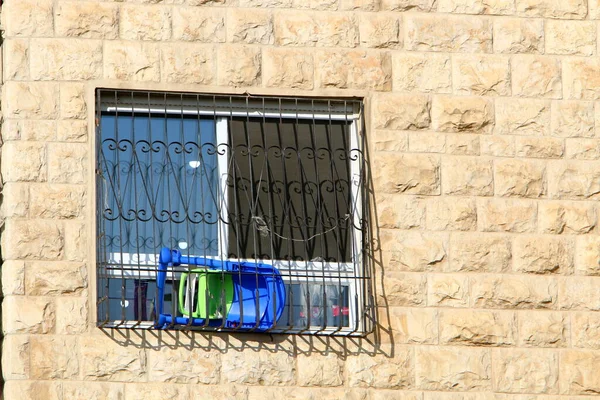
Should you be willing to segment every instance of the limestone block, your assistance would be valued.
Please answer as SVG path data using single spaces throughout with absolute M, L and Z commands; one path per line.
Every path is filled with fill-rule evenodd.
M 158 44 L 130 41 L 126 42 L 118 41 L 107 41 L 104 45 L 104 72 L 105 78 L 127 81 L 151 81 L 158 82 L 160 78 L 159 65 L 160 57 Z
M 4 296 L 13 295 L 21 295 L 25 294 L 25 263 L 22 261 L 12 260 L 8 260 L 3 262 L 1 271 L 2 275 L 1 281 L 2 287 L 2 293 Z
M 451 72 L 451 64 L 449 56 L 445 55 L 431 54 L 407 53 L 393 53 L 392 57 L 393 73 L 393 87 L 395 91 L 410 92 L 408 91 L 442 93 L 450 93 L 452 85 Z
M 385 273 L 385 279 L 383 279 L 383 290 L 379 293 L 379 299 L 382 305 L 386 303 L 391 306 L 423 306 L 426 304 L 427 282 L 425 275 L 418 273 L 406 273 L 391 271 L 387 270 L 386 266 L 383 266 Z
M 561 72 L 561 67 L 560 60 L 555 58 L 540 56 L 518 55 L 513 58 L 511 64 L 512 70 L 511 74 L 512 78 L 512 93 L 515 96 L 528 97 L 541 97 L 557 99 L 562 97 Z
M 539 17 L 565 19 L 584 19 L 587 13 L 587 4 L 586 0 L 519 0 L 517 3 L 517 14 L 521 16 L 532 17 Z
M 469 280 L 468 276 L 456 274 L 449 274 L 430 274 L 428 278 L 427 297 L 427 305 L 435 307 L 443 306 L 444 307 L 469 307 Z
M 480 155 L 480 136 L 475 134 L 472 135 L 463 134 L 459 135 L 446 135 L 446 153 L 456 155 Z
M 440 166 L 439 159 L 433 156 L 416 154 L 407 154 L 381 153 L 374 162 L 373 177 L 376 186 L 381 192 L 393 194 L 398 193 L 428 195 L 436 195 L 440 193 Z
M 511 242 L 508 237 L 502 235 L 484 234 L 465 234 L 456 234 L 451 237 L 450 244 L 450 257 L 448 265 L 448 271 L 457 272 L 504 272 L 508 270 L 510 266 L 512 258 Z
M 575 248 L 575 273 L 579 275 L 600 275 L 600 237 L 593 235 L 585 235 L 577 238 Z
M 30 335 L 8 335 L 3 337 L 2 356 L 2 368 L 4 380 L 27 379 L 30 377 Z
M 508 58 L 500 56 L 458 56 L 453 58 L 453 86 L 456 94 L 502 96 L 510 95 L 510 67 Z
M 415 130 L 428 128 L 431 122 L 430 113 L 430 106 L 429 97 L 422 95 L 398 95 L 379 95 L 374 98 L 373 119 L 376 128 L 387 129 Z
M 333 354 L 329 354 L 324 356 L 313 354 L 299 354 L 297 358 L 298 374 L 298 385 L 303 386 L 315 386 L 319 387 L 326 386 L 341 386 L 344 380 L 343 373 L 343 363 L 339 356 Z
M 464 97 L 434 96 L 431 110 L 432 126 L 435 131 L 450 132 L 481 133 L 483 134 L 490 133 L 494 125 L 494 107 L 492 101 L 488 99 L 479 97 Z
M 441 311 L 440 316 L 440 343 L 449 345 L 454 344 L 458 344 L 476 346 L 508 346 L 516 344 L 517 328 L 516 316 L 513 312 L 499 311 L 448 310 Z
M 420 11 L 427 12 L 431 11 L 435 8 L 436 4 L 436 0 L 381 0 L 381 10 L 390 11 Z
M 574 350 L 566 350 L 560 353 L 560 385 L 561 393 L 577 395 L 593 395 L 600 392 L 600 376 L 597 369 L 600 364 L 600 356 L 597 352 Z
M 25 0 L 9 2 L 3 9 L 2 22 L 6 37 L 21 36 L 29 37 L 52 36 L 54 31 L 53 26 L 53 0 Z
M 191 390 L 190 397 L 191 400 L 202 400 L 207 398 L 216 399 L 228 399 L 235 400 L 237 399 L 248 400 L 249 391 L 252 387 L 233 385 L 227 384 L 229 385 L 222 385 L 218 386 L 214 385 L 203 385 L 201 390 Z M 266 390 L 268 389 L 263 386 L 255 386 L 260 395 L 257 400 L 266 400 Z M 272 389 L 277 391 L 281 396 L 282 388 L 278 387 Z M 294 388 L 297 392 L 299 388 Z
M 283 7 L 288 8 L 292 6 L 292 0 L 239 0 L 238 5 L 241 7 Z
M 437 12 L 452 13 L 479 14 L 504 15 L 513 15 L 515 10 L 514 2 L 510 0 L 439 0 Z
M 596 139 L 587 139 L 578 138 L 574 139 L 566 139 L 565 144 L 565 149 L 566 157 L 568 158 L 584 160 L 596 160 L 600 159 L 600 140 Z
M 83 3 L 75 1 L 67 1 L 58 3 L 55 18 L 55 27 L 57 36 L 81 37 L 86 38 L 93 38 L 116 39 L 118 36 L 119 30 L 118 8 L 116 4 L 96 3 Z
M 48 145 L 48 181 L 52 183 L 69 183 L 76 184 L 86 182 L 87 180 L 88 156 L 87 158 L 88 146 L 82 143 L 52 143 Z
M 480 137 L 481 155 L 485 155 L 497 157 L 514 157 L 515 153 L 515 138 L 513 137 L 496 135 L 486 135 Z
M 216 62 L 215 51 L 214 46 L 199 44 L 183 44 L 181 43 L 176 46 L 169 44 L 165 44 L 161 46 L 161 65 L 160 65 L 162 81 L 176 83 L 211 84 L 214 82 Z
M 548 163 L 549 193 L 552 198 L 563 199 L 595 199 L 600 197 L 600 172 L 591 161 L 557 161 Z
M 3 45 L 5 54 L 3 60 L 3 65 L 4 81 L 17 80 L 25 80 L 29 79 L 29 53 L 30 55 L 29 42 L 25 39 L 8 39 L 3 41 Z
M 537 198 L 545 196 L 546 192 L 546 174 L 545 163 L 532 160 L 495 160 L 495 173 L 494 182 L 496 191 L 496 195 L 502 196 L 525 197 Z
M 491 365 L 490 352 L 486 349 L 449 347 L 441 347 L 421 346 L 416 349 L 416 366 L 415 371 L 417 388 L 425 390 L 441 390 L 445 391 L 454 390 L 458 391 L 491 390 Z
M 232 0 L 184 0 L 186 5 L 193 6 L 203 6 L 201 5 L 209 6 L 228 5 L 232 3 Z
M 79 372 L 79 354 L 76 339 L 71 337 L 55 336 L 32 336 L 31 341 L 31 374 L 32 378 L 40 380 L 69 379 L 77 379 Z
M 122 383 L 89 382 L 82 385 L 82 382 L 63 382 L 63 395 L 65 399 L 76 400 L 105 399 L 111 399 L 120 400 L 124 398 L 124 393 L 125 389 Z
M 600 278 L 587 276 L 583 277 L 573 276 L 558 281 L 558 291 L 560 302 L 560 308 L 564 310 L 579 310 L 600 311 L 600 282 Z
M 367 89 L 379 91 L 387 91 L 391 90 L 392 84 L 392 72 L 391 61 L 389 54 L 380 52 L 351 51 L 343 52 L 338 50 L 334 51 L 324 51 L 317 54 L 315 77 L 318 86 L 322 88 L 344 88 Z
M 447 238 L 443 235 L 431 233 L 392 231 L 387 230 L 381 233 L 381 246 L 383 251 L 392 251 L 389 268 L 407 271 L 422 271 L 441 270 L 446 262 Z
M 200 350 L 183 352 L 177 348 L 171 348 L 168 346 L 163 346 L 159 349 L 153 350 L 148 352 L 148 361 L 149 381 L 154 382 L 185 383 L 196 384 L 215 384 L 219 383 L 221 367 L 220 356 L 218 352 L 209 352 Z
M 396 346 L 393 359 L 380 355 L 373 356 L 365 354 L 350 357 L 346 360 L 347 382 L 350 387 L 368 387 L 392 389 L 406 389 L 414 387 L 414 354 L 412 348 Z
M 58 334 L 69 335 L 80 334 L 86 332 L 88 325 L 89 317 L 88 319 L 89 309 L 87 297 L 60 297 L 56 299 L 56 331 Z M 87 279 L 87 276 L 83 278 Z
M 371 394 L 370 400 L 423 400 L 423 392 L 411 391 L 385 390 L 379 390 L 371 391 L 370 396 Z M 433 400 L 432 398 L 427 400 Z
M 438 313 L 436 310 L 427 308 L 390 308 L 390 325 L 393 332 L 395 343 L 401 343 L 412 344 L 416 343 L 425 344 L 436 344 L 438 341 L 438 320 L 437 322 Z
M 471 299 L 474 307 L 492 308 L 523 309 L 540 309 L 555 308 L 557 301 L 557 284 L 555 280 L 550 277 L 546 277 L 510 275 L 487 275 L 479 277 L 471 277 Z
M 57 126 L 57 140 L 65 142 L 78 142 L 82 143 L 87 142 L 88 132 L 88 128 L 87 121 L 77 120 L 59 120 Z
M 381 194 L 376 198 L 377 206 L 377 214 L 380 228 L 388 228 L 411 229 L 425 226 L 425 214 L 426 206 L 424 202 L 409 196 Z
M 479 226 L 485 232 L 514 232 L 519 233 L 535 231 L 536 226 L 537 208 L 537 203 L 519 200 L 499 199 L 481 199 L 477 204 Z
M 169 7 L 130 5 L 123 5 L 120 9 L 119 15 L 120 17 L 119 26 L 121 38 L 127 40 L 151 40 L 158 41 L 171 39 L 171 13 Z
M 589 58 L 581 58 L 565 59 L 563 62 L 563 72 L 564 92 L 565 98 L 576 99 L 591 100 L 600 99 L 600 60 L 596 58 L 591 57 Z
M 397 15 L 373 14 L 369 13 L 360 15 L 359 26 L 360 45 L 364 47 L 383 48 L 401 48 L 403 43 L 403 38 L 401 34 L 401 20 Z
M 405 45 L 408 50 L 454 52 L 481 53 L 492 52 L 492 23 L 487 19 L 470 17 L 440 16 L 412 14 L 405 17 L 406 33 L 406 40 Z
M 255 43 L 258 44 L 274 44 L 273 27 L 273 16 L 270 10 L 250 9 L 243 9 L 229 8 L 227 16 L 228 38 L 228 42 L 239 42 L 249 44 Z
M 270 386 L 292 386 L 297 382 L 295 377 L 296 369 L 295 362 L 291 355 L 284 352 L 279 352 L 271 353 L 267 352 L 246 350 L 241 352 L 237 351 L 228 351 L 222 355 L 221 376 L 225 383 L 235 383 L 248 385 L 259 384 Z
M 4 182 L 35 181 L 46 181 L 46 150 L 44 144 L 33 142 L 8 142 L 3 145 L 2 169 Z
M 571 327 L 573 346 L 581 348 L 600 349 L 600 315 L 596 312 L 577 312 L 571 314 Z
M 552 135 L 560 137 L 592 137 L 595 135 L 594 128 L 595 121 L 594 110 L 594 104 L 591 102 L 569 101 L 558 101 L 552 103 Z
M 284 49 L 272 48 L 270 49 L 265 49 L 263 61 L 265 82 L 268 87 L 286 87 L 304 89 L 313 89 L 314 62 L 312 54 L 303 51 Z
M 201 8 L 175 7 L 173 10 L 173 36 L 175 40 L 179 40 L 199 42 L 224 43 L 226 40 L 225 19 L 226 15 L 224 9 L 214 8 Z
M 596 48 L 596 26 L 594 22 L 590 21 L 567 21 L 549 20 L 546 22 L 545 49 L 547 54 L 562 54 L 588 56 L 595 54 Z
M 471 230 L 475 230 L 477 226 L 477 216 L 475 199 L 460 199 L 452 197 L 444 197 L 432 199 L 427 203 L 427 227 L 431 230 L 457 230 L 462 231 Z
M 87 336 L 81 336 L 79 340 L 80 344 L 81 362 L 80 366 L 82 375 L 85 380 L 116 381 L 127 382 L 146 381 L 146 377 L 147 365 L 146 354 L 144 350 L 133 346 L 122 346 L 118 343 L 100 333 L 99 335 Z
M 218 54 L 217 81 L 219 85 L 234 86 L 251 86 L 260 83 L 261 79 L 261 50 L 254 47 L 234 45 L 222 45 L 217 48 Z
M 493 195 L 494 190 L 493 173 L 493 167 L 491 161 L 470 157 L 453 157 L 442 159 L 442 188 L 444 194 L 457 195 L 469 195 L 488 196 Z M 477 220 L 473 217 L 471 223 Z
M 125 385 L 125 395 L 128 400 L 160 400 L 164 399 L 175 400 L 188 400 L 190 395 L 189 392 L 191 388 L 187 385 L 180 385 L 160 383 L 143 383 L 141 384 L 131 384 Z
M 37 297 L 13 296 L 4 297 L 3 304 L 2 326 L 4 334 L 21 333 L 44 334 L 50 333 L 54 330 L 55 322 L 55 308 L 54 303 L 47 298 Z
M 10 380 L 5 383 L 3 390 L 4 399 L 17 399 L 40 400 L 63 400 L 62 383 L 58 382 Z
M 64 249 L 64 230 L 62 226 L 58 221 L 42 220 L 24 220 L 8 219 L 5 224 L 5 233 L 2 237 L 3 258 L 6 260 L 15 259 L 29 259 L 56 260 L 62 257 Z
M 597 215 L 593 204 L 566 202 L 543 202 L 539 204 L 538 212 L 539 214 L 539 225 L 541 233 L 560 234 L 584 234 L 590 232 L 596 225 Z
M 408 132 L 403 132 L 391 130 L 374 130 L 372 144 L 375 151 L 405 152 L 408 150 Z
M 535 136 L 544 136 L 550 134 L 551 124 L 551 102 L 543 100 L 528 100 L 509 98 L 496 99 L 495 105 L 496 117 L 495 133 L 502 134 L 509 134 Z
M 304 9 L 325 10 L 337 10 L 339 1 L 335 0 L 293 0 L 293 7 L 299 9 Z
M 26 294 L 35 296 L 79 294 L 87 287 L 87 270 L 85 265 L 80 263 L 66 262 L 31 262 L 27 264 L 25 271 L 26 278 L 25 282 Z
M 514 261 L 513 263 L 515 271 L 523 273 L 531 273 L 540 274 L 559 273 L 568 274 L 573 271 L 574 245 L 571 240 L 550 236 L 524 236 L 514 240 L 513 251 Z
M 57 117 L 58 111 L 59 87 L 57 83 L 51 82 L 33 82 L 29 83 L 19 82 L 6 82 L 3 87 L 4 118 L 39 119 L 53 119 Z
M 557 352 L 545 350 L 523 349 L 493 349 L 494 368 L 495 372 L 494 377 L 494 389 L 500 392 L 511 393 L 535 393 L 554 394 L 558 393 L 558 378 L 559 370 L 558 361 L 559 357 Z
M 375 11 L 379 11 L 379 6 L 380 0 L 340 0 L 340 10 L 354 10 Z
M 568 344 L 569 330 L 569 318 L 567 314 L 558 312 L 536 311 L 519 312 L 519 323 L 518 327 L 519 335 L 519 345 L 529 347 L 566 347 Z
M 13 217 L 24 217 L 28 215 L 29 211 L 29 184 L 25 183 L 9 182 L 3 186 L 2 191 L 3 198 L 2 207 L 2 215 L 4 218 Z
M 83 215 L 87 199 L 85 187 L 78 185 L 54 185 L 43 184 L 31 186 L 30 205 L 30 217 L 52 218 L 56 219 L 65 218 L 77 218 Z
M 21 140 L 22 134 L 23 129 L 24 131 L 24 124 L 29 121 L 33 126 L 34 122 L 30 121 L 14 120 L 10 119 L 8 120 L 4 120 L 2 126 L 0 127 L 3 140 L 3 144 L 10 141 L 17 141 Z M 49 121 L 49 123 L 56 123 L 53 121 Z M 36 124 L 39 121 L 35 121 Z
M 430 133 L 414 132 L 408 132 L 408 151 L 412 153 L 444 153 L 446 145 L 446 138 L 444 134 Z
M 87 227 L 84 223 L 74 220 L 65 221 L 65 234 L 64 232 L 65 240 L 64 249 L 65 259 L 72 261 L 84 261 L 87 256 L 87 252 L 89 248 Z
M 275 15 L 275 22 L 274 31 L 276 44 L 280 46 L 310 46 L 333 47 L 356 47 L 359 42 L 359 33 L 357 20 L 350 14 L 301 13 L 280 12 Z
M 544 29 L 543 20 L 508 18 L 494 20 L 494 29 L 493 33 L 494 41 L 494 52 L 499 53 L 523 53 L 538 54 L 544 52 Z
M 519 157 L 534 158 L 561 158 L 564 153 L 564 141 L 558 138 L 544 137 L 516 137 L 515 140 L 516 155 Z
M 87 105 L 85 101 L 85 93 L 83 84 L 77 83 L 61 83 L 60 88 L 60 117 L 66 119 L 84 119 L 87 115 Z M 62 140 L 60 136 L 58 140 Z M 68 135 L 70 138 L 72 135 Z

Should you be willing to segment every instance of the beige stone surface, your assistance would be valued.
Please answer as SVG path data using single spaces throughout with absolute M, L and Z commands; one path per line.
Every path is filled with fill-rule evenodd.
M 28 295 L 39 296 L 50 295 L 81 294 L 81 291 L 87 287 L 87 271 L 86 266 L 80 263 L 56 262 L 51 262 L 46 261 L 42 262 L 28 262 L 25 269 L 25 290 Z
M 600 140 L 596 139 L 584 139 L 577 138 L 573 139 L 565 139 L 565 154 L 566 158 L 578 159 L 585 160 L 596 160 L 600 159 Z
M 554 58 L 545 56 L 519 56 L 512 57 L 511 65 L 512 87 L 512 93 L 514 96 L 529 97 L 537 97 L 557 99 L 562 97 L 561 70 L 561 65 L 560 61 Z
M 229 42 L 238 42 L 252 44 L 252 43 L 263 44 L 272 44 L 274 41 L 273 29 L 274 31 L 273 17 L 272 13 L 266 9 L 237 9 L 233 8 L 228 10 L 227 19 L 227 37 Z
M 3 194 L 2 215 L 4 218 L 11 217 L 26 217 L 29 212 L 29 184 L 27 183 L 9 182 L 3 188 Z
M 511 91 L 509 58 L 501 56 L 457 56 L 453 58 L 453 86 L 455 94 L 494 96 L 505 96 L 510 95 Z
M 148 352 L 148 361 L 149 380 L 156 382 L 163 382 L 187 384 L 215 384 L 219 383 L 221 368 L 221 358 L 219 354 L 200 350 L 188 352 L 184 357 L 179 349 L 175 349 L 164 346 L 164 347 Z
M 54 2 L 51 0 L 26 0 L 20 1 L 9 2 L 3 10 L 3 25 L 6 36 L 43 37 L 53 34 L 53 6 Z M 4 16 L 10 14 L 10 18 Z
M 89 305 L 86 297 L 61 297 L 56 299 L 56 333 L 63 335 L 72 335 L 84 333 L 88 329 L 89 315 Z
M 415 132 L 408 132 L 408 150 L 412 153 L 444 153 L 446 148 L 446 135 L 442 134 Z
M 538 309 L 555 308 L 557 304 L 557 298 L 562 298 L 562 291 L 560 297 L 558 294 L 557 282 L 551 277 L 539 277 L 516 275 L 484 275 L 471 278 L 471 299 L 473 307 L 494 308 L 521 309 Z
M 451 67 L 452 67 L 449 56 L 445 55 L 431 54 L 407 53 L 392 53 L 393 82 L 393 91 L 414 92 L 450 93 L 452 88 Z
M 245 351 L 241 352 L 233 351 L 225 352 L 221 357 L 221 374 L 223 382 L 250 385 L 260 384 L 270 386 L 292 386 L 296 384 L 296 367 L 292 357 L 284 351 L 274 353 Z
M 51 82 L 34 82 L 30 83 L 18 82 L 7 82 L 3 87 L 3 100 L 6 104 L 3 110 L 3 115 L 7 117 L 27 119 L 52 119 L 56 117 L 58 113 L 58 109 L 59 87 L 57 83 Z
M 600 291 L 599 287 L 600 279 L 596 277 L 582 276 L 572 276 L 558 281 L 558 293 L 560 301 L 560 308 L 564 310 L 579 310 L 600 311 Z
M 64 230 L 62 226 L 59 222 L 44 220 L 35 220 L 11 219 L 6 221 L 4 233 L 2 237 L 3 259 L 42 259 L 53 260 L 60 259 L 64 250 Z
M 73 400 L 105 399 L 123 399 L 125 389 L 122 383 L 89 382 L 87 382 L 83 385 L 78 382 L 65 382 L 62 384 L 63 396 L 66 398 Z
M 425 308 L 392 308 L 390 311 L 390 323 L 393 333 L 394 341 L 398 343 L 415 344 L 415 343 L 424 344 L 437 344 L 438 340 L 438 314 L 436 310 Z
M 427 155 L 406 154 L 406 155 L 386 153 L 381 153 L 375 163 L 375 169 L 373 172 L 373 177 L 376 186 L 382 193 L 399 193 L 429 195 L 435 195 L 440 193 L 440 165 L 439 160 L 435 157 Z
M 104 77 L 110 79 L 142 81 L 160 81 L 160 59 L 159 48 L 156 44 L 152 43 L 129 41 L 109 41 L 104 44 Z
M 364 47 L 383 48 L 400 48 L 403 43 L 403 37 L 401 27 L 401 20 L 397 15 L 375 14 L 366 13 L 361 15 L 358 24 L 359 29 L 360 45 Z
M 391 252 L 390 267 L 406 271 L 419 271 L 440 270 L 444 266 L 447 256 L 447 240 L 444 235 L 430 233 L 410 232 L 399 232 L 387 231 L 381 233 L 381 244 L 382 250 Z
M 383 289 L 378 293 L 379 301 L 383 304 L 391 306 L 425 306 L 427 295 L 427 279 L 424 275 L 417 273 L 410 273 L 390 271 L 384 266 L 384 271 Z
M 2 279 L 1 277 L 2 291 L 3 295 L 25 295 L 25 264 L 23 261 L 13 260 L 8 260 L 3 262 L 2 267 Z
M 125 395 L 127 399 L 138 400 L 158 400 L 162 399 L 177 400 L 185 400 L 189 399 L 190 394 L 190 386 L 186 385 L 150 383 L 152 384 L 145 383 L 141 384 L 131 384 L 125 386 Z
M 356 47 L 359 42 L 359 38 L 358 21 L 350 14 L 302 13 L 279 12 L 275 14 L 274 21 L 274 34 L 276 44 L 282 46 L 300 46 L 337 47 Z
M 70 119 L 83 119 L 86 115 L 87 107 L 84 88 L 83 84 L 73 83 L 69 84 L 63 82 L 60 86 L 60 112 L 61 118 Z M 58 138 L 64 140 L 63 136 Z
M 548 164 L 548 192 L 551 197 L 557 199 L 578 199 L 578 200 L 598 198 L 600 193 L 600 183 L 598 180 L 598 173 L 597 169 L 593 167 L 593 162 L 585 161 L 557 161 Z
M 442 192 L 449 195 L 462 195 L 485 196 L 493 195 L 494 191 L 493 164 L 489 161 L 474 157 L 447 157 L 442 160 L 441 170 Z
M 458 310 L 445 310 L 440 313 L 440 344 L 455 344 L 475 346 L 510 346 L 516 344 L 517 340 L 517 322 L 514 312 Z
M 600 241 L 598 237 L 585 235 L 577 238 L 575 248 L 575 273 L 582 275 L 600 275 Z
M 453 52 L 480 53 L 490 52 L 492 48 L 492 23 L 487 19 L 470 17 L 430 16 L 415 14 L 405 18 L 406 39 L 405 46 L 408 50 L 419 51 L 436 51 Z
M 517 12 L 519 15 L 531 17 L 540 17 L 566 19 L 584 19 L 587 13 L 587 2 L 584 0 L 519 0 L 517 3 Z
M 12 380 L 5 383 L 3 390 L 3 394 L 6 399 L 14 398 L 19 399 L 44 400 L 62 400 L 62 384 L 58 382 L 37 381 Z
M 595 136 L 594 121 L 594 105 L 592 102 L 570 101 L 558 101 L 552 103 L 552 135 L 560 137 L 591 137 Z
M 600 61 L 596 58 L 574 58 L 563 61 L 563 68 L 564 96 L 568 99 L 573 99 L 594 100 L 600 98 Z
M 32 185 L 30 191 L 30 200 L 29 216 L 35 218 L 47 218 L 51 219 L 74 218 L 82 217 L 87 199 L 85 187 L 81 185 L 68 185 L 41 184 L 37 185 Z
M 572 314 L 571 315 L 572 343 L 573 347 L 594 349 L 596 350 L 600 349 L 600 316 L 594 312 L 577 312 Z
M 428 306 L 461 307 L 469 307 L 469 280 L 468 276 L 457 274 L 446 274 L 430 274 L 427 281 L 427 302 Z
M 115 4 L 105 3 L 85 3 L 74 1 L 66 1 L 58 3 L 55 14 L 55 30 L 57 36 L 115 39 L 119 36 L 119 9 Z
M 596 53 L 596 26 L 594 22 L 590 21 L 573 21 L 549 20 L 546 24 L 545 48 L 547 54 L 562 54 L 590 56 Z
M 558 363 L 559 359 L 558 352 L 528 349 L 493 349 L 493 359 L 497 361 L 494 378 L 494 386 L 496 390 L 500 392 L 517 393 L 533 393 L 558 394 Z
M 217 84 L 224 85 L 241 86 L 258 84 L 261 80 L 261 63 L 262 57 L 260 49 L 247 46 L 234 46 L 224 45 L 218 47 L 217 52 L 218 63 L 217 70 Z
M 516 152 L 515 143 L 515 138 L 509 136 L 493 135 L 495 136 L 488 135 L 479 137 L 480 143 L 480 147 L 481 155 L 487 156 L 502 157 L 514 157 Z
M 92 336 L 84 336 L 79 339 L 81 365 L 80 366 L 81 374 L 84 380 L 132 382 L 147 380 L 147 369 L 148 363 L 146 351 L 132 346 L 122 346 L 100 332 Z
M 224 43 L 226 40 L 226 32 L 225 25 L 226 13 L 224 9 L 218 8 L 195 8 L 187 7 L 185 8 L 177 7 L 173 9 L 173 38 L 177 40 L 200 42 L 219 43 Z
M 600 358 L 597 352 L 573 350 L 566 350 L 560 353 L 560 387 L 561 393 L 579 395 L 594 394 L 600 392 L 600 376 L 597 372 L 597 366 L 600 362 Z
M 30 376 L 30 335 L 15 335 L 11 334 L 3 337 L 2 356 L 2 364 L 3 378 L 6 380 L 19 380 L 28 379 Z
M 515 137 L 515 153 L 518 157 L 547 159 L 554 159 L 561 158 L 565 153 L 569 154 L 569 149 L 561 138 L 543 137 Z
M 480 155 L 481 150 L 481 137 L 475 134 L 470 135 L 466 134 L 454 135 L 450 134 L 446 136 L 446 153 L 456 155 Z
M 346 52 L 338 51 L 323 51 L 317 53 L 315 65 L 315 77 L 316 85 L 321 88 L 364 89 L 379 91 L 388 91 L 392 88 L 391 67 L 391 59 L 387 53 L 375 52 L 353 51 Z
M 589 232 L 597 225 L 597 214 L 593 203 L 588 204 L 584 203 L 556 202 L 543 202 L 539 207 L 538 212 L 540 229 L 543 233 L 560 234 L 584 234 Z
M 429 201 L 427 207 L 427 227 L 432 230 L 436 231 L 453 230 L 465 231 L 468 230 L 476 230 L 477 222 L 476 204 L 474 199 L 470 199 L 458 201 L 458 199 L 453 197 L 446 197 L 433 201 Z
M 161 46 L 161 60 L 160 67 L 162 80 L 166 82 L 194 84 L 209 84 L 214 83 L 216 74 L 215 71 L 216 66 L 215 57 L 216 53 L 214 47 L 209 45 L 187 44 L 181 44 L 176 47 L 169 45 Z
M 544 29 L 543 20 L 539 19 L 528 19 L 505 18 L 494 20 L 493 34 L 494 38 L 493 47 L 494 45 L 494 52 L 501 53 L 527 53 L 538 54 L 544 52 Z
M 263 55 L 264 75 L 264 81 L 267 87 L 284 87 L 304 89 L 312 89 L 314 84 L 314 72 L 315 68 L 313 54 L 300 50 L 300 51 L 284 49 L 278 49 L 275 48 L 266 50 Z
M 533 198 L 544 197 L 546 193 L 546 172 L 545 163 L 531 160 L 497 160 L 494 164 L 495 170 L 494 180 L 495 192 L 497 196 L 524 197 L 529 197 Z
M 57 140 L 67 142 L 87 142 L 88 136 L 88 125 L 86 121 L 78 120 L 60 120 L 57 125 L 56 134 Z
M 408 131 L 382 130 L 379 129 L 374 131 L 372 141 L 373 150 L 378 151 L 403 152 L 408 150 Z
M 478 222 L 481 230 L 489 232 L 512 232 L 521 233 L 534 231 L 536 227 L 537 209 L 537 204 L 530 201 L 502 199 L 482 199 L 477 203 L 478 217 Z
M 570 341 L 569 320 L 569 316 L 565 313 L 541 311 L 527 311 L 518 313 L 518 321 L 519 345 L 529 347 L 564 347 L 568 346 Z M 576 331 L 572 330 L 573 334 L 577 335 Z
M 77 184 L 85 182 L 87 178 L 88 164 L 88 149 L 86 144 L 80 143 L 52 143 L 48 145 L 48 181 L 51 183 L 66 183 Z
M 415 95 L 396 94 L 392 95 L 378 95 L 374 100 L 374 118 L 376 122 L 376 128 L 385 129 L 394 129 L 411 130 L 426 129 L 431 124 L 430 109 L 430 101 L 428 97 L 423 95 Z
M 512 15 L 515 11 L 514 1 L 508 0 L 440 0 L 438 4 L 438 12 L 451 13 L 481 14 L 504 15 Z
M 79 376 L 79 353 L 76 339 L 51 335 L 45 336 L 32 336 L 30 346 L 30 353 L 31 374 L 32 378 L 40 380 L 75 379 Z
M 53 332 L 55 324 L 55 305 L 49 298 L 37 297 L 13 296 L 8 296 L 3 299 L 3 306 L 4 311 L 2 317 L 3 319 L 2 324 L 4 334 L 10 334 L 14 333 L 23 334 L 47 334 Z M 6 310 L 10 310 L 10 314 L 7 315 Z
M 408 389 L 414 387 L 414 377 L 415 359 L 414 352 L 412 347 L 406 347 L 396 346 L 393 359 L 383 356 L 378 356 L 360 355 L 348 358 L 346 362 L 346 368 L 348 375 L 348 383 L 350 387 L 369 387 L 391 389 Z
M 495 133 L 504 134 L 539 136 L 549 135 L 551 128 L 551 104 L 549 101 L 537 100 L 528 100 L 508 98 L 504 98 L 495 100 L 495 109 L 496 113 L 495 118 L 496 123 L 495 128 Z
M 401 195 L 392 195 L 382 194 L 376 199 L 377 203 L 377 211 L 380 228 L 390 228 L 409 229 L 423 227 L 425 226 L 425 217 L 426 205 L 424 201 Z
M 450 244 L 450 257 L 448 267 L 448 271 L 461 272 L 504 272 L 510 267 L 512 258 L 512 248 L 510 239 L 507 236 L 490 234 L 483 235 L 478 233 L 466 234 L 456 234 L 451 237 Z
M 433 10 L 435 6 L 436 2 L 435 0 L 381 0 L 381 9 L 391 11 L 419 11 L 428 12 Z
M 171 15 L 170 8 L 165 7 L 130 5 L 125 5 L 119 8 L 119 29 L 121 38 L 127 40 L 152 40 L 154 41 L 167 40 L 171 37 Z
M 552 236 L 527 236 L 516 240 L 513 246 L 513 253 L 514 259 L 513 263 L 515 271 L 523 273 L 546 274 L 556 273 L 567 274 L 573 272 L 574 245 L 573 241 L 565 238 L 559 238 Z
M 3 65 L 4 80 L 25 80 L 29 78 L 29 56 L 30 52 L 29 43 L 26 39 L 15 38 L 15 39 L 4 40 L 3 45 L 3 51 L 10 55 L 10 57 L 5 57 L 6 61 Z
M 343 370 L 343 362 L 337 355 L 333 354 L 322 356 L 310 354 L 312 355 L 299 355 L 297 359 L 298 377 L 298 384 L 301 386 L 312 386 L 316 387 L 331 386 L 340 386 L 344 383 Z
M 462 97 L 434 96 L 432 104 L 431 111 L 432 125 L 433 129 L 445 132 L 488 133 L 493 129 L 494 123 L 494 107 L 492 101 L 481 97 Z

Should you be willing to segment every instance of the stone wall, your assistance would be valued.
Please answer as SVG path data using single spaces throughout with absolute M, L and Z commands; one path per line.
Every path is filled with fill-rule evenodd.
M 589 399 L 600 393 L 600 229 L 598 225 L 600 189 L 600 115 L 599 0 L 127 0 L 119 1 L 5 0 L 3 5 L 2 170 L 4 231 L 2 235 L 3 346 L 2 369 L 6 399 L 70 400 L 75 399 L 351 399 L 378 400 Z M 94 328 L 93 143 L 95 87 L 111 87 L 312 96 L 364 96 L 374 189 L 375 234 L 381 249 L 375 256 L 379 318 L 376 333 L 365 339 L 313 338 L 298 336 L 251 336 L 105 330 Z

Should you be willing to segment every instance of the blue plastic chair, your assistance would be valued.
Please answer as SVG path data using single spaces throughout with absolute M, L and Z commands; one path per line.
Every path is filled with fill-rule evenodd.
M 176 325 L 183 325 L 217 327 L 222 327 L 229 330 L 246 331 L 265 331 L 273 328 L 283 312 L 286 300 L 286 292 L 284 282 L 278 269 L 270 265 L 261 263 L 224 261 L 200 257 L 190 257 L 182 256 L 178 250 L 163 248 L 160 253 L 157 280 L 157 293 L 156 308 L 157 320 L 156 327 L 163 329 Z M 218 270 L 230 275 L 233 286 L 233 298 L 230 307 L 222 318 L 196 318 L 189 316 L 173 316 L 164 312 L 164 293 L 168 267 L 183 265 L 205 266 L 211 270 Z

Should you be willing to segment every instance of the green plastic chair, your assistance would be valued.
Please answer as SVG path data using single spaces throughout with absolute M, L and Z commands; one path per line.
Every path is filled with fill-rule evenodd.
M 230 310 L 234 295 L 233 290 L 233 282 L 230 274 L 224 274 L 220 271 L 201 269 L 193 269 L 186 273 L 182 273 L 178 292 L 179 302 L 178 300 L 179 311 L 182 315 L 190 317 L 190 312 L 189 303 L 192 302 L 192 312 L 191 316 L 194 318 L 204 318 L 215 319 L 226 318 Z M 194 298 L 196 298 L 196 304 L 194 305 Z M 190 289 L 187 284 L 192 286 Z M 197 291 L 195 287 L 197 282 Z

